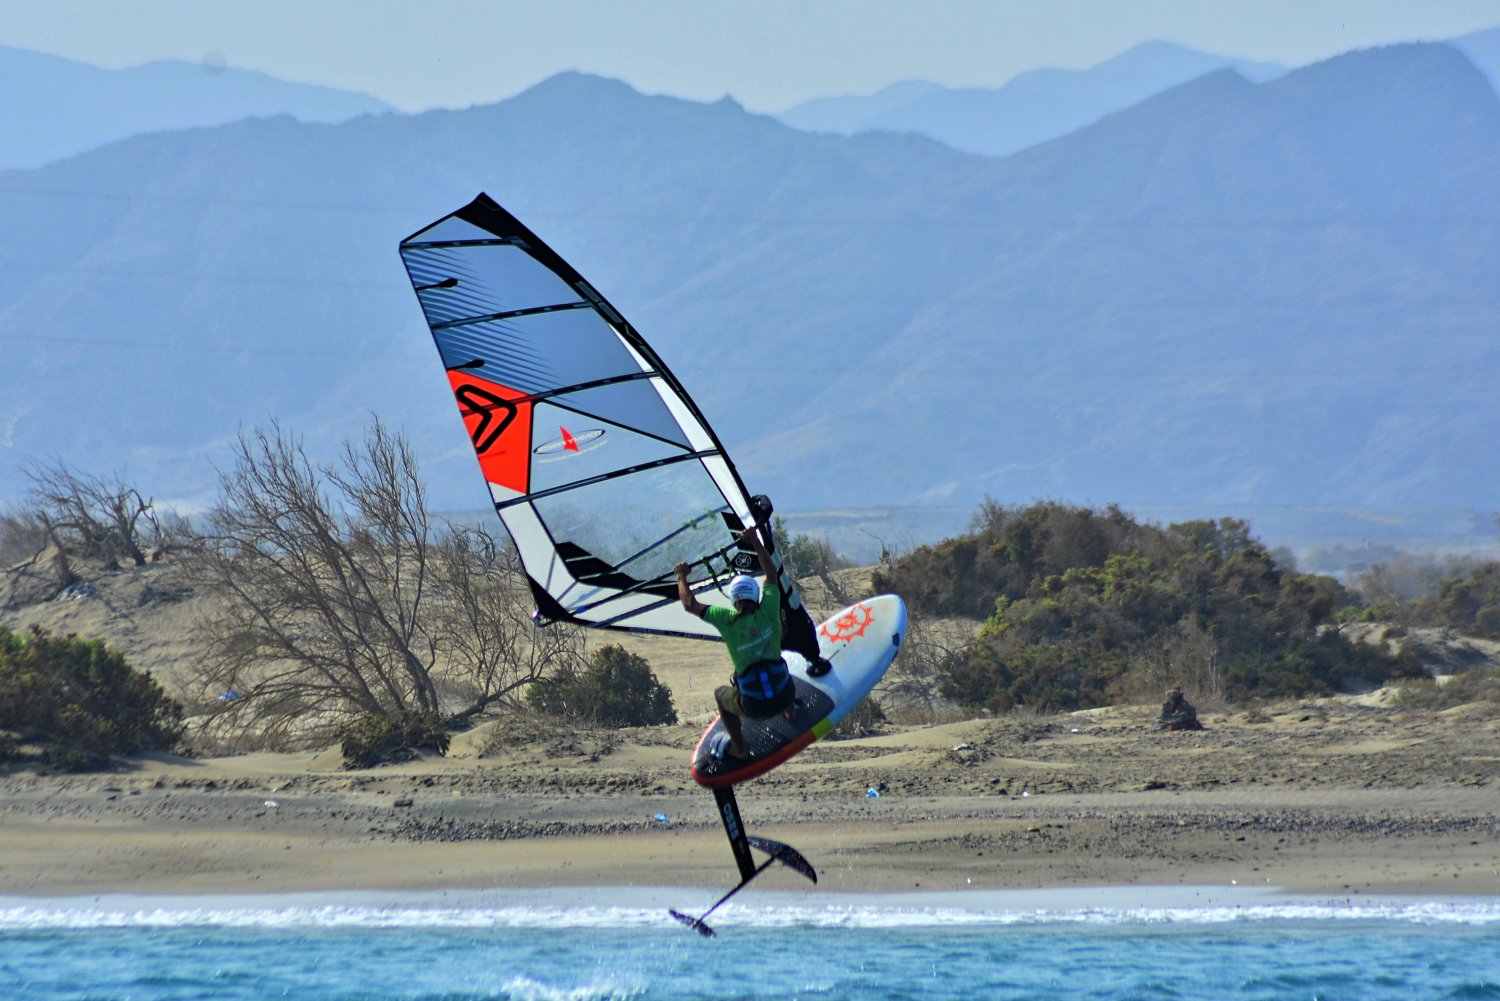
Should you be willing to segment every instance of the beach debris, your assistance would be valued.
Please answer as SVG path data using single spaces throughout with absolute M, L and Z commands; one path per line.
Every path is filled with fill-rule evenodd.
M 960 751 L 966 751 L 975 750 L 977 746 L 972 743 L 966 742 L 953 747 L 953 751 L 957 752 Z
M 218 696 L 218 701 L 223 702 L 227 702 L 235 700 L 241 697 L 240 693 L 236 690 L 230 690 Z
M 874 787 L 868 787 L 866 794 L 867 798 L 879 798 L 881 794 L 880 794 L 879 790 Z
M 59 592 L 55 600 L 61 601 L 80 600 L 95 597 L 96 591 L 92 584 L 86 581 L 80 581 L 70 585 Z
M 265 808 L 274 810 L 279 808 L 279 801 L 272 799 L 266 799 L 263 804 Z
M 659 812 L 655 814 L 654 818 L 657 823 L 665 824 L 669 823 L 669 819 L 667 815 Z
M 410 798 L 403 798 L 397 799 L 392 803 L 393 808 L 409 808 L 413 806 L 414 801 Z

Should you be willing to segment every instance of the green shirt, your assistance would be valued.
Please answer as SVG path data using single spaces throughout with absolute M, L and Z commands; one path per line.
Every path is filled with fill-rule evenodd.
M 726 643 L 736 676 L 742 675 L 755 663 L 770 660 L 780 660 L 781 654 L 780 591 L 775 581 L 767 581 L 763 588 L 760 604 L 754 611 L 743 613 L 721 605 L 708 605 L 701 616 L 719 631 Z

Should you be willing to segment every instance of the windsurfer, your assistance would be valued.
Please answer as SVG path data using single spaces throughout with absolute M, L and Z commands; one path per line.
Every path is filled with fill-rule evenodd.
M 716 628 L 724 638 L 734 669 L 732 684 L 719 687 L 714 695 L 730 742 L 727 753 L 730 757 L 747 757 L 740 717 L 764 719 L 779 713 L 795 714 L 795 687 L 780 652 L 782 631 L 779 588 L 774 563 L 755 525 L 739 533 L 738 540 L 754 549 L 766 582 L 764 588 L 751 576 L 740 574 L 731 579 L 728 590 L 735 607 L 703 604 L 692 592 L 688 580 L 691 565 L 680 562 L 675 568 L 679 598 L 684 608 Z

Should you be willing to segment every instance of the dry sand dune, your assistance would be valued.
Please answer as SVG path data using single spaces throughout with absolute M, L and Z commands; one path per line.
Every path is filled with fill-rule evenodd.
M 1205 714 L 1202 732 L 1162 733 L 1151 724 L 1157 706 L 1125 706 L 1052 717 L 1029 715 L 896 727 L 853 739 L 824 741 L 738 793 L 749 829 L 794 843 L 820 868 L 824 887 L 848 890 L 999 888 L 1121 884 L 1265 884 L 1326 893 L 1500 894 L 1500 716 L 1479 705 L 1441 712 L 1393 709 L 1379 694 Z M 620 642 L 646 657 L 674 694 L 682 724 L 620 731 L 554 729 L 522 720 L 494 720 L 456 737 L 449 754 L 365 771 L 344 771 L 336 750 L 192 760 L 154 754 L 93 776 L 0 774 L 0 893 L 205 892 L 573 885 L 729 885 L 733 867 L 708 794 L 691 783 L 686 759 L 727 668 L 713 645 L 629 636 Z M 77 597 L 4 611 L 5 623 L 102 636 L 171 686 L 182 682 L 192 664 L 188 629 L 197 602 L 159 567 L 124 572 Z M 792 887 L 794 877 L 780 874 L 766 885 Z

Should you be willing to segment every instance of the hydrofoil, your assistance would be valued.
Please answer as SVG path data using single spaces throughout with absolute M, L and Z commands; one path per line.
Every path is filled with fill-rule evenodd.
M 816 871 L 793 847 L 771 839 L 746 834 L 732 787 L 774 769 L 829 732 L 870 693 L 897 655 L 906 632 L 907 614 L 903 601 L 897 595 L 882 595 L 854 603 L 823 622 L 817 631 L 820 655 L 833 666 L 827 673 L 815 677 L 808 674 L 809 663 L 795 652 L 783 651 L 797 692 L 794 717 L 788 720 L 781 712 L 763 720 L 741 719 L 747 757 L 737 758 L 725 754 L 729 736 L 718 718 L 704 730 L 692 754 L 690 768 L 696 782 L 715 791 L 716 804 L 742 880 L 697 919 L 672 909 L 673 917 L 706 936 L 715 934 L 703 920 L 756 877 L 779 861 L 816 884 Z M 758 849 L 769 856 L 757 866 L 752 849 Z

